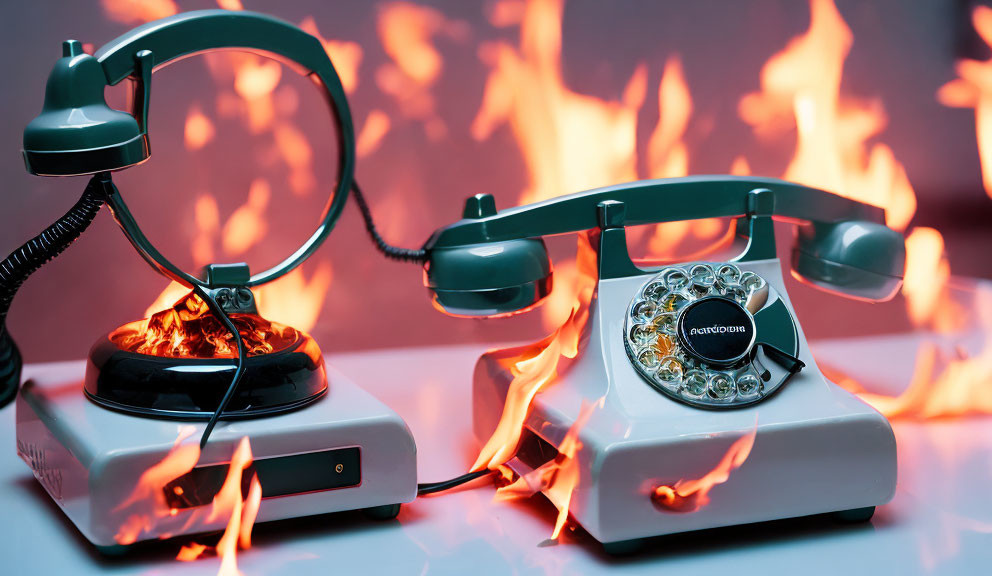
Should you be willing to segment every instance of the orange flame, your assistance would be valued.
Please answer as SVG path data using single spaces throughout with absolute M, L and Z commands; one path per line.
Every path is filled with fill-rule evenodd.
M 605 401 L 605 396 L 592 404 L 583 403 L 578 415 L 558 447 L 558 455 L 553 459 L 521 477 L 512 483 L 497 490 L 497 499 L 528 497 L 542 491 L 559 511 L 551 537 L 552 541 L 558 538 L 567 520 L 572 494 L 580 479 L 578 462 L 576 456 L 583 446 L 578 438 L 579 431 L 584 427 L 595 410 L 602 407 Z
M 992 59 L 981 61 L 967 59 L 957 62 L 955 67 L 959 77 L 942 86 L 937 93 L 937 98 L 940 103 L 949 107 L 974 108 L 975 114 L 976 134 L 984 187 L 987 194 L 992 198 Z M 992 8 L 981 5 L 973 7 L 972 20 L 974 28 L 987 45 L 992 46 Z
M 475 471 L 487 468 L 494 470 L 513 457 L 519 444 L 524 424 L 534 398 L 538 392 L 556 376 L 560 357 L 575 358 L 578 353 L 578 341 L 589 317 L 589 309 L 596 283 L 596 256 L 587 235 L 580 235 L 578 253 L 579 273 L 575 283 L 577 290 L 571 313 L 565 323 L 551 335 L 514 358 L 506 361 L 513 377 L 509 386 L 502 413 L 494 431 L 481 450 L 471 470 Z
M 107 16 L 113 20 L 125 24 L 143 23 L 174 15 L 178 12 L 178 8 L 173 0 L 100 0 Z
M 163 489 L 170 482 L 192 470 L 199 458 L 200 452 L 198 444 L 184 444 L 184 441 L 194 434 L 196 430 L 194 426 L 183 426 L 171 450 L 161 461 L 142 473 L 135 488 L 126 500 L 116 508 L 114 512 L 125 512 L 129 515 L 114 537 L 120 545 L 131 545 L 144 533 L 153 529 L 158 521 L 176 513 L 168 506 Z
M 709 492 L 714 486 L 727 482 L 732 471 L 740 467 L 747 460 L 753 447 L 757 431 L 756 425 L 749 433 L 735 440 L 717 465 L 710 471 L 700 478 L 692 480 L 680 480 L 673 485 L 658 485 L 652 493 L 652 500 L 656 506 L 663 510 L 678 512 L 693 512 L 709 504 Z
M 433 8 L 407 2 L 389 2 L 378 7 L 377 31 L 384 50 L 393 62 L 380 66 L 376 72 L 376 83 L 380 90 L 396 99 L 402 113 L 409 118 L 422 121 L 429 138 L 436 140 L 444 136 L 447 130 L 445 123 L 437 114 L 431 89 L 443 70 L 443 59 L 434 45 L 435 38 L 442 35 L 455 40 L 463 40 L 468 35 L 468 28 L 464 22 L 448 19 L 439 11 Z
M 182 521 L 182 532 L 194 531 L 198 524 L 212 524 L 223 518 L 228 518 L 224 533 L 214 550 L 221 559 L 219 576 L 236 576 L 241 574 L 237 567 L 237 548 L 248 549 L 251 545 L 251 533 L 261 501 L 261 486 L 256 476 L 252 475 L 248 496 L 242 500 L 241 488 L 243 475 L 253 461 L 249 438 L 243 437 L 234 452 L 222 487 L 214 497 L 209 511 L 199 507 L 187 512 L 188 517 Z M 114 510 L 129 514 L 114 538 L 118 543 L 124 545 L 132 544 L 143 534 L 157 528 L 158 523 L 178 516 L 180 510 L 169 508 L 165 496 L 164 487 L 193 470 L 199 460 L 200 452 L 198 444 L 184 442 L 196 432 L 194 426 L 184 426 L 173 446 L 164 458 L 141 475 L 135 488 L 126 500 Z M 183 547 L 176 556 L 179 561 L 194 561 L 211 549 L 204 544 L 192 543 Z M 159 537 L 164 539 L 172 536 L 171 532 L 165 532 Z
M 391 126 L 390 118 L 382 111 L 377 109 L 371 111 L 366 118 L 365 122 L 362 129 L 357 138 L 356 145 L 356 153 L 359 158 L 364 158 L 369 156 L 377 150 L 382 140 L 389 131 Z
M 267 224 L 264 214 L 269 202 L 271 191 L 267 181 L 257 177 L 250 185 L 248 201 L 232 213 L 222 229 L 222 246 L 225 253 L 231 256 L 240 255 L 244 253 L 263 238 L 267 231 Z
M 319 39 L 339 76 L 346 93 L 351 94 L 358 87 L 359 79 L 358 72 L 363 55 L 363 51 L 360 45 L 354 42 L 342 41 L 324 38 L 320 33 L 315 20 L 312 16 L 307 16 L 300 24 L 300 28 Z
M 925 326 L 933 322 L 941 322 L 946 329 L 951 320 L 949 312 L 954 308 L 947 295 L 947 285 L 950 278 L 950 268 L 945 254 L 943 238 L 939 232 L 931 228 L 918 227 L 913 229 L 906 239 L 906 262 L 903 293 L 906 299 L 907 310 L 911 321 L 917 326 Z
M 992 321 L 992 292 L 987 288 L 980 287 L 974 294 L 975 323 L 981 328 L 985 340 L 979 352 L 971 356 L 963 347 L 956 347 L 952 354 L 945 352 L 933 342 L 922 342 L 917 352 L 913 378 L 906 391 L 896 396 L 868 392 L 857 382 L 849 376 L 836 369 L 825 370 L 836 383 L 858 395 L 888 418 L 928 419 L 992 414 L 992 388 L 988 384 L 992 379 Z
M 852 34 L 831 0 L 810 0 L 811 22 L 807 33 L 790 41 L 786 48 L 771 58 L 761 71 L 761 92 L 746 95 L 740 102 L 739 111 L 741 118 L 752 126 L 759 139 L 775 138 L 796 127 L 798 136 L 795 154 L 784 174 L 785 179 L 823 188 L 847 197 L 886 209 L 886 222 L 892 228 L 904 230 L 916 210 L 915 195 L 902 166 L 886 144 L 876 143 L 869 146 L 868 141 L 883 130 L 887 121 L 881 102 L 841 97 L 840 90 L 843 66 L 853 40 Z
M 563 0 L 536 0 L 525 4 L 521 27 L 519 49 L 502 42 L 481 45 L 480 57 L 491 68 L 481 106 L 470 130 L 475 140 L 485 140 L 504 123 L 508 124 L 521 149 L 530 182 L 520 198 L 521 203 L 534 202 L 589 188 L 636 180 L 636 136 L 637 115 L 647 93 L 647 67 L 639 66 L 628 82 L 620 101 L 606 101 L 574 92 L 565 85 L 561 69 L 561 30 Z
M 198 105 L 193 105 L 188 112 L 185 124 L 184 135 L 185 146 L 189 150 L 194 151 L 202 148 L 213 139 L 215 131 L 212 123 Z

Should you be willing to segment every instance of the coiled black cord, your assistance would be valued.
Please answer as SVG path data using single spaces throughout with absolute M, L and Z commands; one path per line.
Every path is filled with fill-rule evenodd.
M 69 211 L 41 233 L 18 248 L 0 263 L 0 409 L 15 398 L 20 382 L 22 359 L 16 344 L 6 329 L 6 318 L 15 295 L 27 278 L 45 264 L 60 254 L 87 229 L 105 202 L 106 196 L 106 186 L 110 181 L 110 174 L 105 172 L 94 175 L 89 181 L 81 197 Z
M 377 231 L 370 208 L 356 180 L 352 180 L 351 190 L 360 210 L 365 223 L 366 229 L 379 251 L 388 258 L 400 261 L 422 263 L 427 261 L 427 252 L 422 249 L 408 249 L 393 246 L 387 243 Z

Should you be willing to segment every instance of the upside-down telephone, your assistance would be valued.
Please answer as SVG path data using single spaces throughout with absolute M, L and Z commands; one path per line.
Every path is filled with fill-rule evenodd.
M 601 407 L 578 429 L 580 481 L 573 491 L 570 514 L 600 541 L 615 547 L 653 535 L 828 512 L 852 519 L 866 519 L 894 494 L 896 474 L 895 439 L 885 417 L 824 378 L 815 365 L 787 295 L 775 242 L 774 218 L 798 224 L 790 269 L 802 281 L 830 292 L 868 301 L 889 300 L 901 286 L 905 255 L 903 236 L 885 226 L 883 210 L 829 193 L 780 180 L 725 176 L 697 176 L 611 186 L 497 212 L 492 197 L 480 194 L 467 200 L 462 220 L 436 232 L 426 246 L 425 281 L 437 308 L 454 315 L 497 316 L 531 308 L 551 291 L 552 269 L 542 235 L 583 232 L 593 255 L 595 283 L 577 357 L 558 366 L 558 377 L 534 396 L 516 454 L 506 465 L 522 476 L 555 456 L 557 447 L 576 422 L 583 404 L 601 399 Z M 742 252 L 726 262 L 693 261 L 640 269 L 629 256 L 625 226 L 715 217 L 734 217 Z M 732 442 L 751 429 L 756 437 L 746 465 L 692 514 L 678 514 L 652 501 L 653 489 L 703 474 Z M 476 365 L 473 392 L 474 429 L 483 442 L 495 431 L 515 378 L 513 359 L 533 357 L 534 348 L 523 347 L 489 352 Z

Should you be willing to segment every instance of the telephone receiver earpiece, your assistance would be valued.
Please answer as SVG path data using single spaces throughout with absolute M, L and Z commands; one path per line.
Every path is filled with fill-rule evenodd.
M 553 278 L 551 262 L 544 241 L 540 238 L 519 238 L 501 241 L 476 243 L 446 247 L 439 246 L 432 250 L 425 268 L 425 284 L 432 293 L 432 301 L 436 308 L 449 315 L 495 317 L 521 312 L 538 303 L 551 292 Z M 468 199 L 463 214 L 464 219 L 475 220 L 497 215 L 493 196 L 479 194 Z
M 56 62 L 47 82 L 43 110 L 23 131 L 23 156 L 28 173 L 46 176 L 70 176 L 117 170 L 138 164 L 148 159 L 150 151 L 144 114 L 141 122 L 130 114 L 110 108 L 105 101 L 104 92 L 107 82 L 103 68 L 96 58 L 84 52 L 80 43 L 74 39 L 63 42 L 63 57 Z
M 884 226 L 884 210 L 813 188 L 776 179 L 728 176 L 696 176 L 681 178 L 642 181 L 591 190 L 497 212 L 491 195 L 478 195 L 468 199 L 462 220 L 435 232 L 424 247 L 428 258 L 425 268 L 425 283 L 437 307 L 448 314 L 468 316 L 499 316 L 521 311 L 536 305 L 550 292 L 552 268 L 542 236 L 656 223 L 719 217 L 741 217 L 766 220 L 765 246 L 759 251 L 763 258 L 775 258 L 771 217 L 801 222 L 791 263 L 797 277 L 820 289 L 861 300 L 882 301 L 892 298 L 901 286 L 906 252 L 902 235 Z M 625 264 L 600 263 L 613 269 L 611 278 L 646 273 L 631 264 L 624 245 Z
M 792 252 L 791 269 L 797 278 L 825 291 L 868 301 L 886 301 L 894 297 L 900 288 L 905 264 L 905 243 L 901 234 L 881 224 L 867 221 L 848 221 L 835 223 L 812 222 L 797 227 L 796 243 Z

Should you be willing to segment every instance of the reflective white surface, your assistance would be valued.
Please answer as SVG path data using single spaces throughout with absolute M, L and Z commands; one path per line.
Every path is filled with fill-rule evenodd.
M 246 576 L 278 574 L 453 574 L 474 576 L 488 574 L 783 574 L 987 574 L 992 560 L 992 418 L 894 424 L 899 447 L 899 483 L 894 501 L 879 510 L 869 525 L 839 526 L 823 518 L 809 518 L 651 539 L 645 552 L 620 560 L 605 555 L 594 540 L 580 531 L 566 532 L 558 544 L 546 543 L 557 511 L 540 496 L 520 503 L 493 502 L 494 489 L 484 483 L 406 504 L 397 521 L 376 523 L 352 512 L 256 525 L 253 548 L 239 555 L 239 567 Z M 332 364 L 401 414 L 417 439 L 420 481 L 443 480 L 466 471 L 478 449 L 471 433 L 470 377 L 481 346 L 379 351 L 330 357 Z M 216 574 L 220 562 L 214 557 L 187 564 L 173 560 L 180 542 L 152 543 L 123 558 L 105 558 L 96 553 L 50 500 L 14 451 L 14 410 L 10 406 L 0 413 L 0 574 Z M 853 374 L 880 372 L 872 359 L 873 350 L 897 351 L 908 359 L 916 350 L 912 339 L 891 338 L 827 343 L 812 346 L 822 361 L 843 360 Z M 27 375 L 58 370 L 68 381 L 82 377 L 82 363 L 30 366 Z M 889 374 L 898 382 L 907 382 L 912 362 L 897 362 Z

